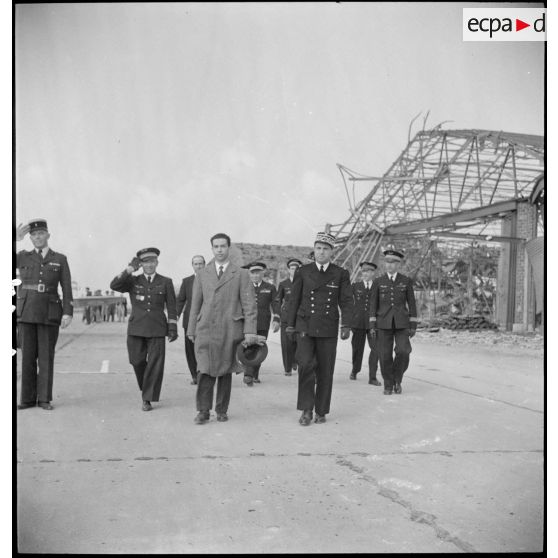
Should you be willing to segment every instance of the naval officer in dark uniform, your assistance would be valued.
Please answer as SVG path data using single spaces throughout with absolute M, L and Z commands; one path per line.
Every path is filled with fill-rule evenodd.
M 197 362 L 195 357 L 194 344 L 186 335 L 192 299 L 192 290 L 195 277 L 197 272 L 205 267 L 205 259 L 202 255 L 197 255 L 192 258 L 192 267 L 195 273 L 183 279 L 177 298 L 177 314 L 178 318 L 184 310 L 183 321 L 186 360 L 192 378 L 191 385 L 197 385 Z
M 295 258 L 292 258 L 287 261 L 287 266 L 289 273 L 289 277 L 280 282 L 277 290 L 276 301 L 277 306 L 280 312 L 280 318 L 281 332 L 280 337 L 282 353 L 282 358 L 285 375 L 292 376 L 292 371 L 297 369 L 297 364 L 295 356 L 296 348 L 296 334 L 286 335 L 288 307 L 292 292 L 293 280 L 296 270 L 302 265 L 301 261 Z
M 352 370 L 350 376 L 350 380 L 357 380 L 357 375 L 361 370 L 365 344 L 367 340 L 370 350 L 368 365 L 369 373 L 368 384 L 381 386 L 381 383 L 377 380 L 378 354 L 375 337 L 370 330 L 370 295 L 375 272 L 377 265 L 372 262 L 363 261 L 359 265 L 362 277 L 362 281 L 355 282 L 352 286 L 354 302 L 354 310 L 352 326 L 351 328 L 352 334 L 351 342 L 352 346 Z
M 172 342 L 177 339 L 177 321 L 175 292 L 172 280 L 156 273 L 160 251 L 156 248 L 146 248 L 138 251 L 136 256 L 123 272 L 114 278 L 110 285 L 111 289 L 120 292 L 129 292 L 131 301 L 132 309 L 128 322 L 127 343 L 130 364 L 132 364 L 143 399 L 142 409 L 149 412 L 152 408 L 151 401 L 159 401 L 163 377 L 165 356 L 165 335 Z M 143 274 L 135 276 L 131 274 L 142 266 Z M 164 312 L 166 306 L 167 317 Z
M 276 299 L 277 291 L 274 285 L 262 279 L 263 275 L 263 271 L 268 268 L 264 262 L 253 262 L 242 267 L 249 270 L 250 278 L 254 290 L 257 307 L 257 335 L 267 338 L 273 317 L 273 323 L 272 328 L 274 333 L 280 328 L 279 313 Z M 259 373 L 261 365 L 253 366 L 246 366 L 244 373 L 244 383 L 251 387 L 255 383 L 261 383 L 259 377 Z
M 418 320 L 412 280 L 398 271 L 404 256 L 403 252 L 396 249 L 393 245 L 389 245 L 384 252 L 386 273 L 375 280 L 373 284 L 370 302 L 370 324 L 377 337 L 381 372 L 384 380 L 384 394 L 389 395 L 393 393 L 402 394 L 401 386 L 403 375 L 408 368 L 411 349 L 410 339 L 415 335 Z
M 49 235 L 46 219 L 33 219 L 26 225 L 19 225 L 16 232 L 16 240 L 21 241 L 28 232 L 35 249 L 28 251 L 23 250 L 17 253 L 17 269 L 22 282 L 17 291 L 16 310 L 19 341 L 22 353 L 22 378 L 20 403 L 17 409 L 25 409 L 38 405 L 46 410 L 52 410 L 53 368 L 56 344 L 60 325 L 63 329 L 71 324 L 73 313 L 73 300 L 71 284 L 71 275 L 66 256 L 49 248 L 48 243 Z M 62 297 L 59 296 L 58 286 L 62 287 Z
M 298 423 L 304 426 L 311 424 L 314 407 L 316 412 L 315 423 L 324 423 L 330 410 L 333 377 L 339 328 L 339 307 L 341 311 L 341 330 L 340 337 L 344 340 L 349 338 L 353 309 L 353 298 L 348 270 L 331 263 L 335 238 L 327 233 L 318 233 L 314 245 L 314 262 L 300 267 L 294 275 L 291 301 L 289 306 L 287 332 L 291 335 L 295 331 L 299 334 L 296 354 L 299 367 L 297 409 L 303 411 Z

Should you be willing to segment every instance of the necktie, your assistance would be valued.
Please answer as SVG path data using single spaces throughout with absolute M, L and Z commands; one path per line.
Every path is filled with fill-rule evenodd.
M 219 280 L 223 274 L 223 266 L 219 266 L 218 277 Z
M 152 281 L 152 277 L 150 276 L 148 276 L 147 280 L 148 278 L 148 280 L 149 285 Z
M 366 284 L 366 290 L 369 290 L 370 288 L 370 286 L 368 282 Z
M 324 267 L 322 264 L 320 267 L 320 273 L 325 273 Z
M 395 276 L 392 275 L 390 278 L 390 279 L 393 284 L 395 280 Z
M 38 252 L 38 254 L 41 260 L 43 260 L 43 256 L 42 249 L 39 249 Z

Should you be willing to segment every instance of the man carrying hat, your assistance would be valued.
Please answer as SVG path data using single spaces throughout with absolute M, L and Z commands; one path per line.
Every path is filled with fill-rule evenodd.
M 185 351 L 187 364 L 192 378 L 191 385 L 197 385 L 197 364 L 195 356 L 194 343 L 186 336 L 191 305 L 193 285 L 196 273 L 205 267 L 205 258 L 201 255 L 194 255 L 191 264 L 195 273 L 183 279 L 177 298 L 177 316 L 179 317 L 184 310 L 183 322 L 185 345 Z
M 200 426 L 208 421 L 213 404 L 213 392 L 217 381 L 217 390 L 215 408 L 218 422 L 228 421 L 227 413 L 230 399 L 233 372 L 239 372 L 241 367 L 237 363 L 236 352 L 239 344 L 243 341 L 249 346 L 259 343 L 256 333 L 257 317 L 257 309 L 254 290 L 248 272 L 230 261 L 231 238 L 223 233 L 217 233 L 210 240 L 214 258 L 196 274 L 192 295 L 192 302 L 187 332 L 189 339 L 195 343 L 195 350 L 198 367 L 198 382 L 196 396 L 196 405 L 198 414 L 193 421 Z
M 286 332 L 287 324 L 287 312 L 292 292 L 293 280 L 295 272 L 303 264 L 298 258 L 292 258 L 287 261 L 287 266 L 289 273 L 289 277 L 279 283 L 276 299 L 276 303 L 280 311 L 281 334 L 280 338 L 282 353 L 282 358 L 285 375 L 292 376 L 292 371 L 297 369 L 297 363 L 295 358 L 296 344 L 296 334 L 287 336 Z
M 384 394 L 389 395 L 393 393 L 402 394 L 401 386 L 403 375 L 408 367 L 411 350 L 410 338 L 415 335 L 418 320 L 412 280 L 398 271 L 405 254 L 390 244 L 383 252 L 386 272 L 374 281 L 370 300 L 370 324 L 377 337 L 381 372 L 384 380 Z
M 130 364 L 133 366 L 139 388 L 142 392 L 142 410 L 147 411 L 152 410 L 151 402 L 159 401 L 163 377 L 165 357 L 165 335 L 171 343 L 177 339 L 177 321 L 175 292 L 172 280 L 156 273 L 160 251 L 155 247 L 140 249 L 125 270 L 112 280 L 110 288 L 119 292 L 129 292 L 132 308 L 128 322 L 127 337 L 127 346 Z M 137 275 L 131 275 L 141 267 L 144 273 Z
M 304 427 L 311 423 L 314 408 L 316 412 L 315 422 L 319 424 L 325 422 L 330 409 L 333 377 L 339 328 L 339 309 L 341 309 L 341 330 L 340 337 L 344 340 L 349 338 L 353 309 L 353 298 L 348 270 L 331 263 L 335 238 L 327 233 L 318 233 L 314 245 L 314 262 L 300 267 L 295 273 L 293 282 L 292 295 L 288 311 L 287 332 L 290 336 L 297 331 L 298 388 L 297 409 L 303 411 L 298 422 Z
M 45 410 L 52 410 L 53 369 L 55 350 L 60 325 L 63 329 L 71 324 L 73 313 L 73 302 L 70 272 L 66 256 L 50 249 L 48 245 L 49 234 L 46 219 L 33 219 L 26 225 L 19 224 L 16 233 L 16 241 L 22 241 L 28 232 L 34 249 L 27 251 L 23 250 L 17 253 L 17 269 L 22 282 L 17 291 L 16 312 L 18 327 L 19 344 L 22 352 L 22 370 L 21 397 L 18 409 L 26 409 L 38 405 Z M 62 290 L 62 297 L 59 296 L 58 288 L 59 284 Z
M 375 272 L 377 265 L 372 262 L 364 261 L 359 264 L 362 277 L 362 281 L 355 282 L 352 286 L 354 302 L 354 310 L 352 326 L 351 328 L 352 334 L 351 342 L 352 346 L 352 370 L 350 376 L 350 380 L 356 380 L 361 368 L 366 339 L 370 348 L 370 352 L 368 360 L 369 376 L 368 383 L 377 386 L 381 386 L 376 377 L 378 365 L 378 355 L 375 336 L 370 331 L 370 296 Z
M 263 271 L 268 268 L 265 263 L 259 262 L 253 262 L 242 267 L 249 270 L 250 278 L 254 288 L 257 308 L 257 335 L 267 339 L 269 332 L 271 321 L 273 316 L 273 332 L 277 332 L 280 326 L 278 306 L 276 300 L 277 291 L 274 285 L 263 280 Z M 244 373 L 244 383 L 251 387 L 255 383 L 260 383 L 259 374 L 261 364 L 253 366 L 246 366 Z

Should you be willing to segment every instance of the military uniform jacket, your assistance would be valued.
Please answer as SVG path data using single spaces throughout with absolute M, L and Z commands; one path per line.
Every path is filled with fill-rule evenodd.
M 272 315 L 278 317 L 277 301 L 276 303 L 277 290 L 274 285 L 262 280 L 258 287 L 253 284 L 257 306 L 257 331 L 264 330 L 269 331 Z
M 315 337 L 336 337 L 339 329 L 339 307 L 341 310 L 341 321 L 342 327 L 349 327 L 353 316 L 353 298 L 349 274 L 347 270 L 331 263 L 324 273 L 320 272 L 315 263 L 302 265 L 295 273 L 293 281 L 292 294 L 288 309 L 287 325 L 293 327 L 299 332 Z
M 354 303 L 354 308 L 353 319 L 351 325 L 352 328 L 357 329 L 370 329 L 370 296 L 373 288 L 367 290 L 363 281 L 353 283 L 352 287 Z
M 177 298 L 177 317 L 184 311 L 183 316 L 183 325 L 184 329 L 187 329 L 189 316 L 191 307 L 192 295 L 192 290 L 195 276 L 194 274 L 190 276 L 183 279 Z
M 276 301 L 276 306 L 280 314 L 280 318 L 281 324 L 287 325 L 288 313 L 288 307 L 289 303 L 292 293 L 292 289 L 293 283 L 289 277 L 279 283 L 279 286 L 277 290 Z
M 418 320 L 417 315 L 415 298 L 413 288 L 412 280 L 407 276 L 397 273 L 395 280 L 393 284 L 386 273 L 373 281 L 370 303 L 370 320 L 371 326 L 380 329 L 400 329 L 411 328 L 416 329 Z
M 167 318 L 164 311 L 166 306 L 168 317 L 168 323 L 177 323 L 176 302 L 174 287 L 171 279 L 155 273 L 152 282 L 149 284 L 144 274 L 133 276 L 125 270 L 111 281 L 110 288 L 119 292 L 129 292 L 132 308 L 128 322 L 128 335 L 143 337 L 165 337 L 167 333 Z
M 63 314 L 73 316 L 73 301 L 71 281 L 71 276 L 66 256 L 49 249 L 47 253 L 42 260 L 35 250 L 17 252 L 17 265 L 22 283 L 18 288 L 16 306 L 17 318 L 18 322 L 35 323 L 50 325 L 60 325 Z M 62 301 L 58 292 L 58 284 L 62 289 Z

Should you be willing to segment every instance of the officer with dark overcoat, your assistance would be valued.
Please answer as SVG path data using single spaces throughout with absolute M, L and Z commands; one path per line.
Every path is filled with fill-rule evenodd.
M 401 386 L 403 375 L 408 368 L 411 349 L 410 339 L 415 335 L 418 320 L 412 279 L 398 272 L 404 257 L 403 251 L 396 249 L 392 244 L 383 251 L 386 273 L 375 279 L 373 283 L 370 301 L 370 324 L 377 337 L 381 372 L 384 380 L 384 394 L 389 395 L 393 393 L 402 394 Z
M 136 256 L 128 265 L 125 270 L 112 280 L 110 288 L 119 292 L 129 292 L 132 308 L 128 322 L 127 339 L 127 346 L 130 364 L 133 366 L 139 388 L 142 392 L 142 409 L 149 412 L 152 408 L 151 402 L 159 400 L 163 377 L 165 357 L 165 335 L 171 342 L 177 339 L 177 321 L 175 292 L 172 280 L 156 273 L 160 251 L 156 248 L 145 248 L 138 251 Z M 138 275 L 131 275 L 141 267 L 144 272 Z
M 71 276 L 66 256 L 49 248 L 48 244 L 49 234 L 46 219 L 33 219 L 26 225 L 19 224 L 16 233 L 16 240 L 21 241 L 28 232 L 34 249 L 29 251 L 23 250 L 17 253 L 17 268 L 21 282 L 17 292 L 16 311 L 19 342 L 22 353 L 22 378 L 20 403 L 17 409 L 25 409 L 38 405 L 46 410 L 53 410 L 52 399 L 55 348 L 60 327 L 65 328 L 71 324 L 73 313 L 73 302 Z M 62 290 L 61 298 L 58 289 L 59 284 Z
M 372 262 L 364 261 L 359 264 L 363 281 L 354 282 L 352 286 L 354 302 L 354 309 L 353 320 L 351 326 L 352 335 L 351 339 L 352 349 L 352 370 L 350 376 L 350 380 L 356 380 L 357 376 L 361 369 L 365 345 L 367 340 L 370 350 L 368 361 L 369 374 L 368 383 L 372 385 L 381 386 L 381 383 L 377 380 L 378 354 L 375 337 L 370 331 L 370 297 L 374 275 L 377 265 Z
M 282 353 L 282 358 L 285 375 L 292 376 L 292 371 L 297 369 L 297 364 L 295 356 L 296 348 L 296 333 L 289 336 L 286 335 L 288 307 L 292 292 L 293 280 L 295 272 L 303 264 L 298 258 L 292 258 L 287 261 L 287 266 L 289 273 L 289 277 L 279 283 L 276 298 L 276 303 L 280 312 L 280 322 L 281 330 L 280 337 Z
M 314 243 L 314 262 L 300 267 L 295 273 L 293 282 L 292 295 L 289 307 L 287 333 L 291 335 L 295 330 L 298 334 L 296 358 L 298 362 L 298 388 L 297 409 L 303 412 L 298 422 L 305 427 L 311 423 L 314 407 L 316 412 L 315 423 L 324 423 L 330 410 L 333 377 L 339 328 L 339 309 L 341 309 L 341 339 L 349 339 L 353 308 L 353 300 L 349 272 L 343 268 L 331 263 L 335 239 L 331 234 L 319 232 Z
M 179 318 L 183 310 L 183 322 L 185 346 L 185 352 L 187 364 L 192 378 L 191 385 L 197 385 L 197 363 L 195 355 L 194 343 L 186 335 L 192 299 L 192 291 L 195 275 L 199 270 L 205 268 L 205 259 L 202 255 L 197 255 L 192 258 L 192 267 L 195 273 L 183 279 L 181 285 L 177 298 L 177 315 Z
M 280 323 L 279 311 L 276 299 L 277 291 L 274 285 L 268 282 L 263 280 L 263 271 L 268 268 L 264 262 L 253 262 L 242 267 L 249 270 L 250 278 L 254 290 L 257 307 L 257 335 L 267 338 L 273 317 L 273 332 L 279 331 Z M 261 364 L 253 366 L 245 366 L 244 375 L 244 383 L 251 387 L 255 383 L 260 383 L 259 375 Z

